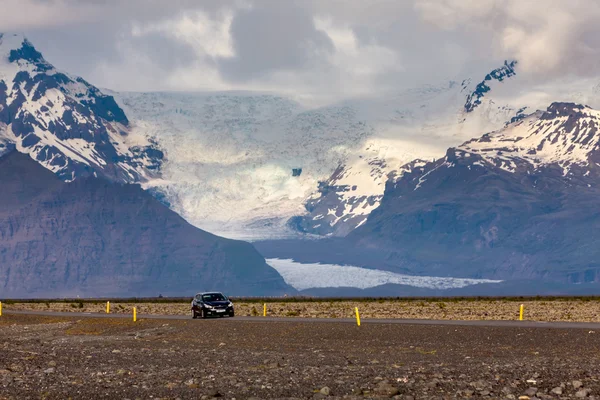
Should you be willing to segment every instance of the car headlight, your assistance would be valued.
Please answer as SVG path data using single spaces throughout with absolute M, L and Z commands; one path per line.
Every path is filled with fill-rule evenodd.
M 210 309 L 214 309 L 214 307 L 210 305 L 205 305 L 206 308 Z

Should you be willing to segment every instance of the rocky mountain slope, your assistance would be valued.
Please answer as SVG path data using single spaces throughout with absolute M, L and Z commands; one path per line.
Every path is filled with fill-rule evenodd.
M 273 295 L 293 292 L 250 244 L 222 238 L 195 228 L 136 185 L 114 183 L 98 178 L 80 178 L 67 184 L 26 155 L 13 151 L 0 158 L 0 183 L 3 193 L 0 197 L 0 291 L 3 297 L 120 296 L 145 296 L 193 294 L 198 291 L 215 289 L 238 295 Z
M 387 140 L 378 140 L 372 137 L 359 149 L 341 161 L 331 176 L 319 183 L 318 190 L 310 196 L 305 204 L 306 212 L 290 219 L 289 225 L 300 232 L 328 236 L 344 236 L 365 223 L 370 213 L 378 207 L 383 196 L 386 183 L 390 177 L 403 173 L 404 164 L 415 158 L 437 158 L 443 154 L 442 145 L 451 146 L 486 131 L 497 129 L 521 115 L 528 107 L 517 107 L 504 102 L 496 103 L 493 95 L 507 79 L 515 76 L 516 60 L 491 71 L 480 83 L 473 83 L 471 78 L 464 79 L 460 85 L 454 81 L 445 86 L 431 86 L 407 91 L 396 98 L 373 102 L 353 102 L 350 106 L 362 111 L 361 117 L 378 127 L 375 131 L 388 131 Z
M 600 112 L 586 106 L 570 103 L 554 103 L 544 111 L 539 111 L 506 127 L 448 150 L 445 157 L 418 167 L 389 182 L 379 208 L 371 214 L 365 224 L 346 237 L 351 245 L 378 255 L 388 269 L 423 274 L 502 279 L 538 279 L 576 283 L 600 281 L 600 247 L 594 234 L 600 227 Z
M 83 79 L 56 70 L 29 41 L 19 34 L 0 34 L 0 154 L 13 147 L 31 157 L 66 181 L 71 181 L 79 177 L 94 175 L 121 182 L 138 182 L 145 181 L 155 176 L 163 157 L 157 146 L 142 135 L 134 138 L 129 133 L 129 120 L 112 96 L 106 95 Z

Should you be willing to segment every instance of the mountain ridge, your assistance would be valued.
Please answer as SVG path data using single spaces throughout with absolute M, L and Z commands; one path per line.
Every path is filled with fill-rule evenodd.
M 546 111 L 538 112 L 501 130 L 487 134 L 447 150 L 446 156 L 389 182 L 380 207 L 372 213 L 366 223 L 347 236 L 352 245 L 378 250 L 392 267 L 419 273 L 448 273 L 454 276 L 481 277 L 499 279 L 546 279 L 572 283 L 600 281 L 600 265 L 595 261 L 599 255 L 594 237 L 587 234 L 600 226 L 600 176 L 597 161 L 599 148 L 596 118 L 600 113 L 581 105 L 566 103 L 553 103 Z
M 129 120 L 112 96 L 106 95 L 83 79 L 56 70 L 25 37 L 14 34 L 0 34 L 0 141 L 3 145 L 1 149 L 12 145 L 67 181 L 85 176 L 96 175 L 120 182 L 140 182 L 155 177 L 164 156 L 151 139 L 139 137 L 134 139 L 129 137 Z
M 4 185 L 5 194 L 0 200 L 0 279 L 3 295 L 11 297 L 70 296 L 135 296 L 178 295 L 205 290 L 221 290 L 231 293 L 249 295 L 281 294 L 293 292 L 250 244 L 218 237 L 194 227 L 155 199 L 138 185 L 116 183 L 93 177 L 81 178 L 67 184 L 26 155 L 14 151 L 0 158 L 0 180 Z

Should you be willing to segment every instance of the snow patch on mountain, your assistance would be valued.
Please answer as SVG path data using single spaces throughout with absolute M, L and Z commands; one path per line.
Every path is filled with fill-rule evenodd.
M 554 103 L 545 111 L 539 111 L 522 120 L 510 125 L 505 129 L 487 134 L 482 137 L 463 144 L 459 149 L 477 154 L 490 163 L 499 164 L 504 169 L 511 172 L 515 171 L 518 163 L 525 161 L 535 169 L 545 165 L 556 163 L 562 167 L 565 175 L 569 172 L 572 165 L 589 166 L 591 153 L 599 150 L 600 136 L 598 130 L 600 126 L 600 112 L 583 105 L 564 103 Z
M 319 182 L 318 192 L 312 195 L 307 201 L 305 207 L 309 213 L 308 217 L 301 216 L 290 219 L 289 225 L 300 232 L 330 236 L 331 235 L 342 236 L 365 223 L 369 214 L 378 207 L 385 190 L 386 183 L 391 176 L 398 174 L 398 166 L 415 157 L 415 155 L 404 151 L 403 146 L 395 147 L 399 144 L 388 140 L 370 139 L 366 144 L 365 148 L 348 156 L 342 165 L 338 166 L 329 179 Z

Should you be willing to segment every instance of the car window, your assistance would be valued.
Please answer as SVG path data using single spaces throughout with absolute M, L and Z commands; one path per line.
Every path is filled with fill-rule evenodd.
M 227 299 L 221 294 L 219 293 L 214 293 L 212 294 L 206 294 L 202 296 L 203 301 L 213 302 L 214 301 L 223 301 Z

